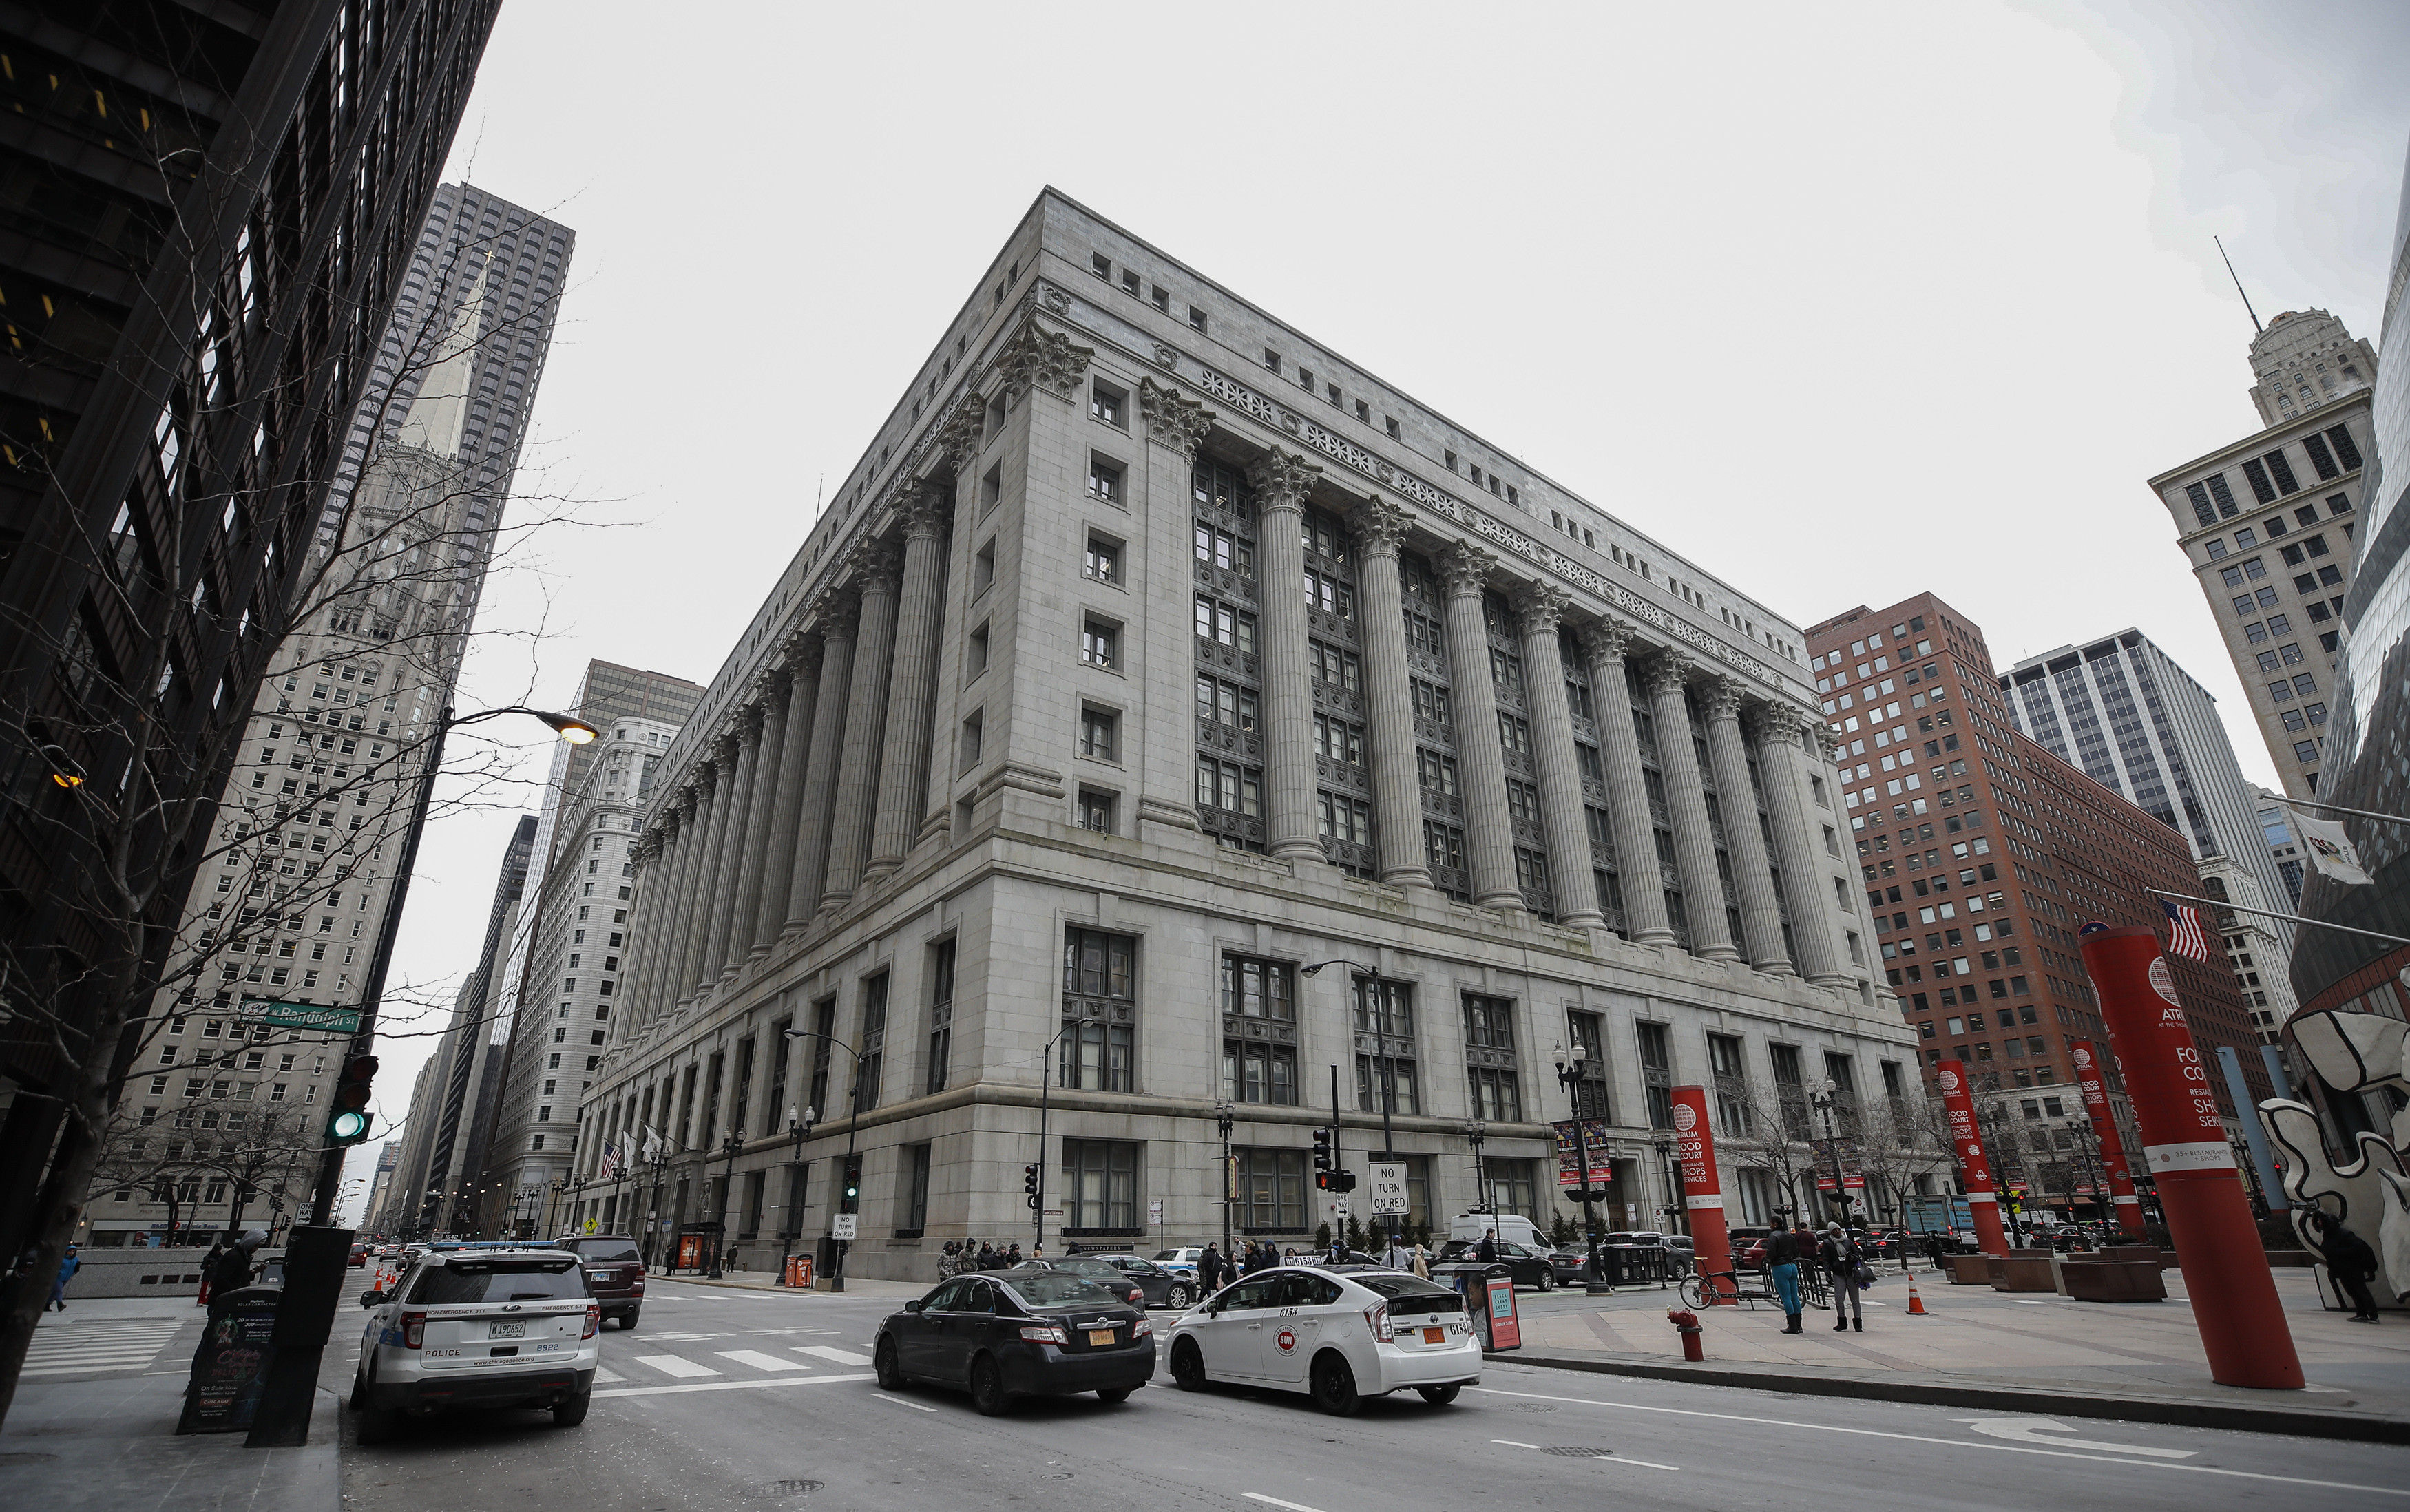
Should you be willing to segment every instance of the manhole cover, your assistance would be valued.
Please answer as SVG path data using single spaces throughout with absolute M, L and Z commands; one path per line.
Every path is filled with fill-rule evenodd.
M 1613 1452 L 1610 1448 L 1587 1447 L 1553 1447 L 1545 1448 L 1543 1452 L 1556 1456 L 1580 1458 L 1601 1458 L 1610 1456 Z
M 777 1500 L 810 1494 L 822 1489 L 824 1483 L 814 1479 L 791 1478 L 775 1480 L 763 1483 L 756 1490 L 755 1496 L 761 1499 Z

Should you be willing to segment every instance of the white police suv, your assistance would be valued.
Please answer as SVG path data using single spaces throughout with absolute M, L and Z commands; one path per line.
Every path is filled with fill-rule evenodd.
M 1256 1272 L 1224 1288 L 1171 1323 L 1168 1361 L 1175 1386 L 1192 1391 L 1216 1380 L 1307 1391 L 1322 1410 L 1343 1416 L 1355 1413 L 1363 1398 L 1412 1388 L 1434 1405 L 1451 1403 L 1464 1385 L 1477 1383 L 1484 1356 L 1459 1293 L 1407 1272 L 1370 1269 L 1337 1271 L 1285 1266 Z
M 587 1417 L 599 1357 L 600 1313 L 576 1253 L 557 1249 L 479 1248 L 423 1254 L 389 1292 L 370 1290 L 360 1298 L 370 1314 L 351 1399 L 360 1442 L 376 1443 L 390 1433 L 398 1413 L 424 1414 L 445 1407 L 535 1407 L 551 1409 L 556 1426 L 575 1426 Z

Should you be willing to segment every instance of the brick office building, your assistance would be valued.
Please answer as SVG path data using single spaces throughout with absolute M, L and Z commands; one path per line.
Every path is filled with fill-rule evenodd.
M 2077 933 L 2085 922 L 2157 923 L 2163 912 L 2148 888 L 2199 894 L 2200 882 L 2185 840 L 2171 828 L 2018 734 L 2011 725 L 1981 630 L 1929 592 L 1877 611 L 1862 605 L 1806 632 L 1822 707 L 1839 742 L 1844 797 L 1886 976 L 1930 1066 L 1955 1057 L 1976 1073 L 1977 1086 L 2011 1097 L 2037 1088 L 2033 1118 L 2076 1115 L 2073 1098 L 2049 1091 L 2074 1082 L 2067 1042 L 2107 1038 L 2079 952 Z M 2232 972 L 2221 957 L 2205 964 L 2170 956 L 2179 989 L 2202 1045 L 2257 1043 Z M 2221 1112 L 2235 1116 L 2220 1085 Z M 2244 1063 L 2259 1075 L 2256 1052 Z

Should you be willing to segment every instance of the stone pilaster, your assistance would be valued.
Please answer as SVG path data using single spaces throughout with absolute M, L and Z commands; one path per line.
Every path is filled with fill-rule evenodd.
M 819 680 L 819 651 L 817 644 L 798 643 L 788 647 L 783 734 L 777 763 L 775 798 L 762 843 L 762 881 L 753 919 L 749 955 L 757 960 L 769 954 L 785 923 L 793 871 L 792 865 L 802 811 L 806 767 Z
M 1132 603 L 1132 620 L 1144 633 L 1144 669 L 1156 686 L 1170 686 L 1177 672 L 1192 671 L 1196 662 L 1190 604 L 1196 589 L 1188 531 L 1188 494 L 1196 452 L 1216 418 L 1213 411 L 1170 388 L 1141 378 L 1138 401 L 1148 445 L 1143 448 L 1144 491 L 1133 502 L 1146 521 L 1146 533 L 1125 563 Z M 1138 836 L 1164 829 L 1196 836 L 1201 829 L 1195 803 L 1194 738 L 1162 738 L 1151 728 L 1142 746 L 1142 787 L 1134 807 Z M 1177 726 L 1183 736 L 1194 735 L 1184 713 Z
M 1747 749 L 1740 726 L 1740 700 L 1745 689 L 1729 677 L 1717 677 L 1702 689 L 1710 760 L 1715 774 L 1728 851 L 1739 898 L 1747 957 L 1757 969 L 1778 975 L 1794 974 L 1781 930 L 1780 906 L 1749 775 Z
M 826 875 L 820 902 L 824 907 L 849 899 L 860 882 L 876 814 L 877 768 L 883 731 L 894 638 L 897 580 L 893 555 L 882 547 L 865 553 L 860 586 L 861 616 L 831 827 Z
M 1404 632 L 1399 557 L 1412 516 L 1401 507 L 1376 498 L 1358 507 L 1351 516 L 1357 545 L 1367 701 L 1370 710 L 1372 771 L 1382 880 L 1397 887 L 1433 887 L 1424 846 L 1410 678 Z
M 892 681 L 878 770 L 873 841 L 864 880 L 876 880 L 898 867 L 914 843 L 930 776 L 930 725 L 934 674 L 944 610 L 941 592 L 949 510 L 945 494 L 931 488 L 906 514 L 902 575 L 893 642 Z
M 1516 600 L 1548 854 L 1549 875 L 1558 923 L 1580 929 L 1602 925 L 1570 715 L 1559 631 L 1570 597 L 1550 584 L 1533 583 L 1521 589 Z
M 1676 652 L 1664 651 L 1651 661 L 1644 672 L 1644 685 L 1650 698 L 1659 758 L 1680 873 L 1691 952 L 1706 959 L 1737 960 L 1738 952 L 1731 938 L 1723 888 L 1684 694 L 1693 666 Z
M 1610 619 L 1585 625 L 1579 636 L 1590 672 L 1608 792 L 1626 938 L 1640 944 L 1675 943 L 1664 897 L 1667 881 L 1655 844 L 1656 833 L 1646 785 L 1644 763 L 1629 695 L 1626 658 L 1633 642 L 1630 627 Z
M 847 709 L 850 696 L 850 676 L 859 604 L 848 596 L 825 601 L 818 613 L 823 648 L 816 696 L 783 938 L 801 932 L 819 909 L 834 822 L 833 810 Z
M 1301 458 L 1274 447 L 1249 471 L 1260 521 L 1259 663 L 1266 710 L 1268 850 L 1276 859 L 1322 861 L 1324 857 L 1314 818 L 1314 776 L 1306 605 L 1303 591 L 1302 509 L 1320 470 Z
M 1481 547 L 1460 543 L 1445 554 L 1441 564 L 1446 580 L 1446 631 L 1457 725 L 1459 766 L 1468 820 L 1468 855 L 1476 905 L 1522 909 L 1525 905 L 1516 870 L 1493 676 L 1491 672 L 1483 595 L 1496 559 Z
M 1822 721 L 1783 705 L 1759 705 L 1750 721 L 1768 802 L 1769 815 L 1793 910 L 1793 932 L 1802 973 L 1810 981 L 1827 986 L 1845 986 L 1850 980 L 1838 942 L 1838 927 L 1830 889 L 1830 862 L 1810 799 L 1803 735 L 1825 731 Z

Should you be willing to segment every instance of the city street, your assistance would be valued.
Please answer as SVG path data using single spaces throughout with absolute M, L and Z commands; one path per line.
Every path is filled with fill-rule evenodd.
M 638 1332 L 606 1330 L 594 1412 L 581 1428 L 556 1431 L 542 1413 L 434 1419 L 372 1449 L 343 1442 L 343 1503 L 358 1509 L 496 1508 L 532 1504 L 669 1512 L 702 1506 L 913 1509 L 1035 1505 L 1062 1508 L 1284 1508 L 1328 1512 L 1461 1505 L 1737 1507 L 1804 1505 L 1844 1488 L 1856 1507 L 2007 1509 L 2080 1501 L 2122 1507 L 2296 1506 L 2334 1494 L 2410 1502 L 2410 1456 L 2399 1448 L 2133 1424 L 2044 1418 L 1648 1382 L 1496 1363 L 1451 1407 L 1430 1407 L 1415 1397 L 1371 1401 L 1354 1419 L 1324 1417 L 1301 1397 L 1226 1388 L 1183 1394 L 1164 1376 L 1117 1408 L 1085 1398 L 1022 1403 L 1009 1418 L 980 1418 L 962 1395 L 926 1388 L 881 1393 L 867 1367 L 875 1327 L 901 1297 L 795 1295 L 652 1280 Z M 330 1352 L 329 1370 L 350 1371 L 348 1348 Z

